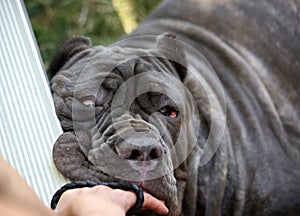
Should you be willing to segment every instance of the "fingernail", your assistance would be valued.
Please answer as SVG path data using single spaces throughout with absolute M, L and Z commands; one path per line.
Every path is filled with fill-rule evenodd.
M 163 214 L 167 214 L 169 211 L 169 209 L 164 205 L 162 206 L 161 207 L 161 211 Z

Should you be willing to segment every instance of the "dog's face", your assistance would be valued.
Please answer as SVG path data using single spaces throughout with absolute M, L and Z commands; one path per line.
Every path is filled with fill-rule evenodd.
M 121 48 L 117 46 L 108 48 L 100 47 L 91 47 L 88 40 L 83 38 L 73 38 L 63 46 L 54 60 L 50 69 L 55 75 L 51 82 L 56 111 L 65 133 L 56 141 L 53 152 L 54 162 L 61 173 L 72 180 L 118 181 L 123 180 L 134 182 L 148 192 L 158 198 L 165 201 L 170 210 L 169 215 L 179 215 L 185 186 L 187 168 L 185 160 L 195 144 L 199 128 L 196 124 L 199 120 L 197 109 L 190 94 L 182 83 L 186 72 L 184 67 L 169 59 L 166 53 L 172 51 L 171 55 L 184 56 L 181 50 L 175 47 L 173 51 L 168 49 L 172 46 L 176 46 L 170 37 L 160 36 L 157 49 L 148 50 L 129 48 Z M 142 215 L 152 215 L 152 212 L 143 212 Z

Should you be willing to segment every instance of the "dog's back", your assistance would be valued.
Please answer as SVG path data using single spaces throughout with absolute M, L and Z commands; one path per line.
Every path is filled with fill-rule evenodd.
M 218 193 L 225 193 L 222 206 L 225 214 L 241 213 L 245 215 L 254 214 L 295 214 L 299 209 L 299 198 L 300 188 L 298 183 L 300 179 L 300 88 L 300 42 L 300 2 L 291 0 L 244 1 L 228 0 L 221 1 L 217 0 L 166 0 L 129 36 L 153 34 L 161 34 L 165 32 L 172 32 L 177 35 L 178 39 L 186 42 L 202 53 L 215 70 L 224 88 L 227 105 L 227 123 L 231 142 L 224 145 L 234 153 L 229 153 L 229 167 L 227 171 L 227 184 L 223 190 L 218 187 L 221 182 L 208 184 L 198 179 L 198 187 L 215 187 L 215 193 L 207 194 L 213 196 L 204 201 L 198 201 L 198 208 L 202 204 L 206 208 L 205 212 L 220 212 L 216 199 Z M 206 175 L 208 168 L 199 168 L 199 175 Z M 197 62 L 187 62 L 197 68 Z

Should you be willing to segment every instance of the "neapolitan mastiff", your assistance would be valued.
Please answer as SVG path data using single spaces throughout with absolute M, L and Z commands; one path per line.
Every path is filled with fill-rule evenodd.
M 53 151 L 54 162 L 61 173 L 71 180 L 130 181 L 140 185 L 144 190 L 165 201 L 170 210 L 169 215 L 300 215 L 300 2 L 296 0 L 243 1 L 233 0 L 166 0 L 132 33 L 109 47 L 91 46 L 89 38 L 73 37 L 62 46 L 54 58 L 49 70 L 54 76 L 51 83 L 56 110 L 64 131 L 55 144 Z M 140 215 L 155 215 L 150 212 L 141 212 Z

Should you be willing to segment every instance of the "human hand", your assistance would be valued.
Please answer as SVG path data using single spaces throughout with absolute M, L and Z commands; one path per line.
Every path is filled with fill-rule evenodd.
M 132 192 L 122 190 L 118 189 L 113 189 L 109 187 L 103 185 L 99 185 L 92 188 L 86 188 L 74 189 L 66 191 L 61 197 L 56 207 L 56 211 L 59 216 L 82 216 L 80 215 L 89 216 L 124 216 L 129 209 L 135 204 L 136 200 L 136 195 Z M 151 210 L 158 214 L 167 214 L 168 210 L 162 201 L 155 198 L 149 194 L 144 192 L 144 199 L 143 208 Z

